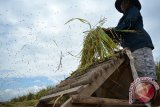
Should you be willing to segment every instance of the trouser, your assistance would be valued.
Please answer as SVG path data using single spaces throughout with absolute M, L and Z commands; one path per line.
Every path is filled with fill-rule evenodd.
M 157 80 L 156 72 L 155 63 L 153 58 L 152 49 L 147 47 L 143 47 L 145 48 L 141 48 L 134 51 L 132 53 L 133 56 L 135 61 L 135 67 L 137 71 L 139 77 L 149 77 L 155 80 Z

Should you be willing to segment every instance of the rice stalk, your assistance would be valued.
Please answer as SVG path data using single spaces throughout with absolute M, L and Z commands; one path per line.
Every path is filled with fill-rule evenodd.
M 76 19 L 84 23 L 89 25 L 90 29 L 89 31 L 85 31 L 85 34 L 88 35 L 84 37 L 83 43 L 83 47 L 81 51 L 80 52 L 80 57 L 81 57 L 79 66 L 76 72 L 79 71 L 81 72 L 83 71 L 91 65 L 98 62 L 102 61 L 114 55 L 115 51 L 119 51 L 118 44 L 115 43 L 103 29 L 101 26 L 105 23 L 106 19 L 106 18 L 101 19 L 96 25 L 96 27 L 92 28 L 91 24 L 86 20 L 79 18 L 73 18 L 71 19 L 64 24 L 66 24 Z M 111 34 L 113 33 L 109 33 L 113 36 L 116 36 Z M 75 72 L 73 73 L 74 75 L 75 73 Z
M 86 24 L 89 25 L 90 29 L 92 28 L 90 23 L 86 20 L 81 18 L 73 18 L 69 20 L 64 24 L 67 24 L 72 21 L 74 20 L 78 20 L 81 21 L 81 22 Z
M 97 28 L 93 30 L 94 29 L 90 30 L 90 31 L 86 37 L 84 38 L 83 47 L 81 51 L 81 57 L 80 64 L 78 69 L 85 69 L 89 66 L 96 62 L 102 61 L 103 60 L 109 57 L 114 55 L 115 51 L 118 51 L 119 49 L 117 44 L 113 42 L 111 38 L 105 33 L 101 27 L 97 27 Z

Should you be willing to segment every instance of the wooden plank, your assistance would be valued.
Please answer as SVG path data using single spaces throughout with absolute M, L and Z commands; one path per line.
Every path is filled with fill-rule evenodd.
M 131 71 L 129 63 L 129 60 L 125 60 L 125 63 L 122 64 L 103 84 L 98 90 L 95 90 L 97 91 L 93 93 L 96 93 L 93 95 L 97 97 L 108 98 L 123 99 L 128 99 L 129 88 L 131 83 L 133 82 L 132 72 Z
M 65 103 L 60 106 L 61 107 L 82 107 L 82 105 L 76 104 L 78 105 L 70 103 L 72 102 L 72 98 L 69 98 Z
M 117 60 L 116 60 L 112 62 L 111 63 L 110 67 L 106 69 L 106 65 L 103 65 L 97 68 L 95 68 L 95 71 L 101 74 L 99 77 L 95 78 L 94 79 L 92 83 L 92 84 L 87 85 L 85 89 L 84 89 L 80 92 L 80 96 L 86 97 L 84 96 L 90 96 L 104 83 L 116 70 L 116 68 L 117 70 L 119 66 L 124 62 L 124 58 L 121 59 Z
M 53 98 L 61 95 L 70 94 L 77 94 L 81 91 L 79 90 L 82 90 L 84 86 L 79 86 L 74 88 L 73 88 L 60 92 L 53 94 L 42 97 L 39 101 L 42 102 L 48 102 L 52 100 Z
M 118 59 L 111 62 L 109 63 L 111 64 L 109 68 L 108 66 L 110 65 L 103 64 L 95 68 L 92 74 L 94 75 L 92 75 L 93 79 L 93 82 L 90 84 L 86 85 L 86 87 L 81 91 L 79 95 L 82 97 L 88 97 L 92 95 L 107 79 L 114 73 L 115 70 L 116 72 L 116 68 L 117 70 L 119 66 L 124 62 L 125 58 L 118 58 Z M 74 105 L 71 103 L 71 97 L 67 102 L 62 105 L 61 107 L 78 107 Z
M 41 102 L 38 103 L 38 105 L 37 103 L 35 107 L 53 107 L 53 104 L 48 104 Z M 54 106 L 57 107 L 59 106 Z
M 132 73 L 134 80 L 138 78 L 139 78 L 138 75 L 137 71 L 136 70 L 134 62 L 136 62 L 134 60 L 134 56 L 133 58 L 131 51 L 127 49 L 126 52 L 127 55 L 130 60 L 130 64 L 132 72 Z
M 57 88 L 55 89 L 51 92 L 52 94 L 66 90 L 76 87 L 83 85 L 86 85 L 92 83 L 92 80 L 91 79 L 86 77 L 87 78 L 82 78 L 82 80 L 78 80 L 74 82 L 70 83 L 70 84 L 63 87 Z
M 81 80 L 87 77 L 88 75 L 88 73 L 86 73 L 84 74 L 77 77 L 72 78 L 74 77 L 69 77 L 69 78 L 64 80 L 60 82 L 61 83 L 55 86 L 58 87 L 63 87 L 70 84 L 71 83 Z
M 121 106 L 144 106 L 144 104 L 134 104 L 132 105 L 128 103 L 128 100 L 113 99 L 105 98 L 92 97 L 88 97 L 82 98 L 77 95 L 73 95 L 75 96 L 72 96 L 72 101 L 71 102 L 75 104 L 79 104 L 92 105 L 108 105 L 112 106 L 110 105 L 114 106 L 112 105 Z

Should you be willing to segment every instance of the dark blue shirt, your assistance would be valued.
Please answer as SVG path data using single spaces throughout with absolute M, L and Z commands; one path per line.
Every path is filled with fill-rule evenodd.
M 152 43 L 152 41 L 148 33 L 144 30 L 143 25 L 143 20 L 139 9 L 138 8 L 133 6 L 134 7 L 130 7 L 127 12 L 123 13 L 123 15 L 118 24 L 117 27 L 114 28 L 117 30 L 135 30 L 138 32 L 134 32 L 120 33 L 119 31 L 118 35 L 121 35 L 122 45 L 124 47 L 125 47 L 129 48 L 132 52 L 136 50 L 144 47 L 148 47 L 152 49 L 154 49 L 154 47 Z

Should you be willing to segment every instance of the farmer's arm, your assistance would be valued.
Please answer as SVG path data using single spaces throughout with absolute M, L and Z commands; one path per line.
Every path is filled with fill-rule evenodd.
M 139 17 L 141 17 L 140 13 L 138 9 L 134 7 L 133 7 L 129 9 L 127 13 L 125 13 L 124 18 L 125 19 L 121 19 L 119 23 L 115 28 L 117 30 L 133 30 L 134 27 L 138 22 Z

